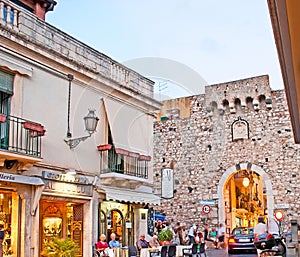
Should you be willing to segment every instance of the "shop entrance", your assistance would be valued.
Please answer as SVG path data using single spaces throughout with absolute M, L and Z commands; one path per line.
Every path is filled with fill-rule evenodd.
M 234 228 L 238 226 L 254 226 L 257 222 L 258 216 L 266 216 L 267 204 L 267 198 L 262 178 L 259 174 L 252 170 L 247 169 L 243 170 L 239 170 L 232 174 L 227 181 L 224 186 L 224 193 L 223 191 L 224 200 L 225 220 L 227 229 L 231 231 Z
M 50 241 L 54 238 L 69 238 L 73 240 L 77 243 L 77 250 L 75 256 L 82 257 L 83 253 L 83 248 L 82 250 L 83 242 L 83 204 L 74 203 L 70 202 L 62 202 L 42 200 L 40 206 L 40 238 L 40 250 L 44 249 L 46 243 Z

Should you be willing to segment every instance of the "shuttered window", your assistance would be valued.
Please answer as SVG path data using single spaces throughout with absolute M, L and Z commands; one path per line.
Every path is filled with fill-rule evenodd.
M 15 77 L 11 74 L 0 70 L 0 91 L 10 95 L 12 95 L 13 91 L 13 79 Z

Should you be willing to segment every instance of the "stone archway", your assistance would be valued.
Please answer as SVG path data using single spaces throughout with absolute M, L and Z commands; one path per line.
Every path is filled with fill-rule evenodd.
M 265 186 L 266 191 L 267 201 L 268 219 L 272 218 L 272 215 L 274 211 L 274 199 L 271 180 L 269 176 L 263 169 L 256 165 L 251 163 L 243 163 L 236 165 L 232 166 L 225 171 L 221 178 L 219 182 L 218 189 L 218 219 L 219 223 L 225 223 L 225 213 L 224 198 L 224 194 L 223 190 L 228 180 L 237 170 L 250 169 L 258 174 L 259 174 L 262 179 Z

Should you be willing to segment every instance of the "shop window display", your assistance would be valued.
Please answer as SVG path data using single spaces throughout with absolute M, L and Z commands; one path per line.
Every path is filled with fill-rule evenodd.
M 17 195 L 10 193 L 4 192 L 0 192 L 0 222 L 1 230 L 3 231 L 4 237 L 2 241 L 2 250 L 3 256 L 7 256 L 12 254 L 17 251 L 16 250 L 16 245 L 12 245 L 12 242 L 16 242 L 18 240 L 12 240 L 12 236 L 14 239 L 17 235 L 16 231 L 17 227 L 17 222 L 13 222 L 14 226 L 14 228 L 12 228 L 12 219 L 17 220 L 17 204 L 15 207 L 16 207 L 16 211 L 13 212 L 13 208 L 13 204 L 12 203 L 15 198 L 17 198 Z

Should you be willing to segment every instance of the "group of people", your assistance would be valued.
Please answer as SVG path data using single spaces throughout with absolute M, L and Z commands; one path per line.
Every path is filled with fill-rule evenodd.
M 158 220 L 155 225 L 153 235 L 150 241 L 146 240 L 145 234 L 141 234 L 137 242 L 137 247 L 139 251 L 143 248 L 156 248 L 160 246 L 160 243 L 158 239 L 158 235 L 161 230 L 168 228 L 173 232 L 173 239 L 171 240 L 171 244 L 184 245 L 196 243 L 201 243 L 212 242 L 214 247 L 220 249 L 221 247 L 225 247 L 225 229 L 222 223 L 219 225 L 218 229 L 211 227 L 206 223 L 203 224 L 203 229 L 199 228 L 198 224 L 193 224 L 187 231 L 185 224 L 180 225 L 180 221 L 175 224 L 171 222 L 163 222 L 160 220 Z M 96 243 L 96 248 L 100 255 L 101 256 L 107 256 L 112 257 L 109 250 L 110 249 L 118 248 L 122 246 L 116 239 L 116 234 L 113 232 L 110 236 L 110 241 L 107 243 L 105 234 L 100 234 L 100 241 Z
M 193 224 L 189 229 L 186 229 L 186 225 L 184 224 L 181 225 L 180 222 L 175 223 L 167 221 L 165 222 L 158 220 L 156 224 L 155 223 L 154 234 L 155 240 L 157 240 L 157 236 L 162 229 L 169 228 L 173 233 L 173 238 L 172 243 L 174 244 L 183 245 L 197 243 L 201 243 L 212 242 L 215 248 L 221 249 L 225 247 L 225 227 L 221 223 L 217 230 L 215 227 L 211 227 L 205 222 L 202 229 L 197 224 Z
M 217 250 L 218 249 L 225 248 L 225 228 L 223 224 L 219 224 L 218 230 L 214 227 L 209 228 L 211 227 L 206 223 L 204 223 L 203 226 L 203 230 L 199 229 L 199 228 L 198 224 L 193 224 L 190 228 L 188 234 L 188 238 L 189 244 L 198 243 L 202 243 L 211 242 Z
M 116 240 L 116 235 L 117 234 L 113 233 L 110 235 L 110 239 L 111 239 L 107 244 L 106 238 L 107 237 L 103 234 L 100 235 L 99 240 L 96 245 L 96 250 L 99 252 L 100 256 L 107 256 L 112 257 L 113 255 L 108 249 L 120 248 L 121 246 L 120 242 Z

